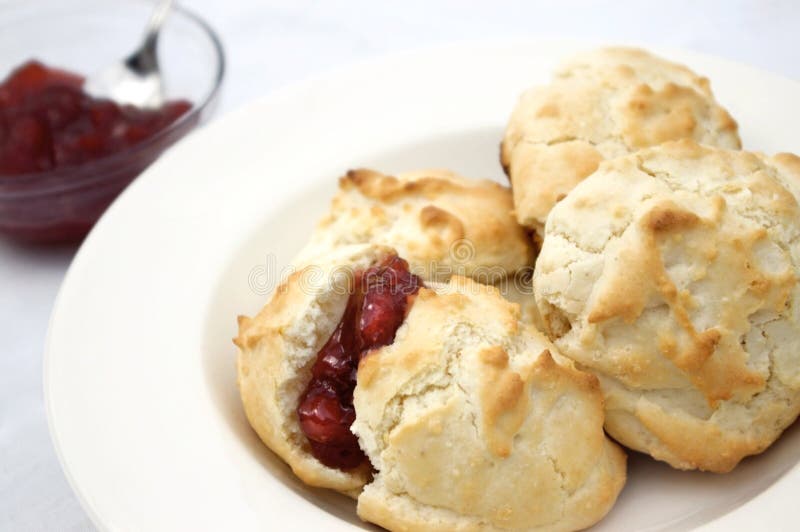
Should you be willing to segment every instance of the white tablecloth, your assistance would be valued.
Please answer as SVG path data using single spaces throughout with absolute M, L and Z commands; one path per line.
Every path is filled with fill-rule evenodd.
M 800 3 L 791 0 L 645 1 L 521 1 L 414 0 L 396 3 L 355 0 L 328 2 L 305 0 L 184 0 L 183 4 L 202 14 L 217 29 L 225 43 L 229 64 L 219 114 L 290 82 L 318 75 L 331 68 L 390 52 L 454 41 L 548 35 L 675 46 L 713 54 L 748 63 L 800 80 Z M 42 350 L 50 310 L 63 276 L 76 249 L 69 247 L 41 249 L 19 246 L 0 240 L 0 530 L 84 530 L 93 528 L 64 479 L 49 438 L 42 400 Z

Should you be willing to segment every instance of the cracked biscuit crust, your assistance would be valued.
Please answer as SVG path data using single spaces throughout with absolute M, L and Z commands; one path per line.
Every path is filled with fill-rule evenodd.
M 602 161 L 667 141 L 689 138 L 708 145 L 732 149 L 740 148 L 736 122 L 714 99 L 707 79 L 699 76 L 683 66 L 666 61 L 641 50 L 625 48 L 606 48 L 575 57 L 560 68 L 549 85 L 532 89 L 522 95 L 510 119 L 501 148 L 501 160 L 511 180 L 517 219 L 523 225 L 541 233 L 547 216 L 553 206 L 596 169 Z
M 483 282 L 494 283 L 533 263 L 533 249 L 524 229 L 517 224 L 512 214 L 513 204 L 510 189 L 488 180 L 470 180 L 445 170 L 424 170 L 391 176 L 367 169 L 351 170 L 339 180 L 339 192 L 333 199 L 330 212 L 321 220 L 310 241 L 296 261 L 303 263 L 342 245 L 358 243 L 372 243 L 392 246 L 408 261 L 413 271 L 427 281 L 446 282 L 453 273 L 471 276 Z
M 534 277 L 534 290 L 545 328 L 564 354 L 599 377 L 606 401 L 606 431 L 623 444 L 681 468 L 723 472 L 731 470 L 743 457 L 764 451 L 800 413 L 800 327 L 798 275 L 800 264 L 800 209 L 793 193 L 800 182 L 800 159 L 786 154 L 770 158 L 755 154 L 703 147 L 690 140 L 681 140 L 609 161 L 554 208 L 547 222 L 545 238 Z
M 519 308 L 501 298 L 496 289 L 456 276 L 447 285 L 421 290 L 393 344 L 369 354 L 360 365 L 354 399 L 357 415 L 353 429 L 378 473 L 359 497 L 358 512 L 362 518 L 393 530 L 573 530 L 587 527 L 601 519 L 612 506 L 625 481 L 625 454 L 603 434 L 603 404 L 596 378 L 573 367 L 542 334 L 520 321 Z

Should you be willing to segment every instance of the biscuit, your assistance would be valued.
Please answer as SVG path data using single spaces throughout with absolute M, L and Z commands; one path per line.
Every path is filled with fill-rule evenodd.
M 444 282 L 454 274 L 470 276 L 482 282 L 494 283 L 532 264 L 533 252 L 528 236 L 511 215 L 513 205 L 510 190 L 497 183 L 486 180 L 470 180 L 445 170 L 425 170 L 392 176 L 365 169 L 350 171 L 340 179 L 338 191 L 332 202 L 330 212 L 321 219 L 308 244 L 296 258 L 299 263 L 307 262 L 341 245 L 367 243 L 391 246 L 411 265 L 412 271 L 427 281 Z
M 596 378 L 573 367 L 539 331 L 520 321 L 519 308 L 500 297 L 496 288 L 454 276 L 448 285 L 421 290 L 393 343 L 368 355 L 360 364 L 354 398 L 357 415 L 352 428 L 377 472 L 358 499 L 358 515 L 391 530 L 573 530 L 588 527 L 602 518 L 611 508 L 625 481 L 625 454 L 603 434 L 603 403 Z
M 667 141 L 690 138 L 704 144 L 732 149 L 740 148 L 736 122 L 714 99 L 707 79 L 697 75 L 685 67 L 665 60 L 638 49 L 626 48 L 605 48 L 575 57 L 560 67 L 549 85 L 533 88 L 522 95 L 510 118 L 501 147 L 501 161 L 511 181 L 516 215 L 519 223 L 541 234 L 548 214 L 555 204 L 562 199 L 581 181 L 596 170 L 601 161 Z
M 800 286 L 800 207 L 795 193 L 800 182 L 800 158 L 785 154 L 773 157 L 701 146 L 691 140 L 681 140 L 608 161 L 553 208 L 547 222 L 544 242 L 534 276 L 534 291 L 545 328 L 562 353 L 599 377 L 606 401 L 606 430 L 616 441 L 680 468 L 727 472 L 746 456 L 763 452 L 800 413 Z

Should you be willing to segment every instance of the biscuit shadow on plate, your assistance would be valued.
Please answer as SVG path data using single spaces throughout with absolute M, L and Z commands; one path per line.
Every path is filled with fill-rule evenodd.
M 762 454 L 745 458 L 732 472 L 723 474 L 694 471 L 680 471 L 641 453 L 628 451 L 628 482 L 615 506 L 604 520 L 590 530 L 596 531 L 615 530 L 690 530 L 716 519 L 753 499 L 767 489 L 794 466 L 800 457 L 800 423 L 796 422 L 788 428 L 780 439 Z

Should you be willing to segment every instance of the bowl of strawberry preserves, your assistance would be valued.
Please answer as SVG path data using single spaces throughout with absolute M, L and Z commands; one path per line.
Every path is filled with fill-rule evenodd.
M 224 76 L 224 56 L 220 42 L 208 25 L 197 16 L 179 7 L 172 12 L 159 37 L 159 61 L 165 86 L 166 102 L 158 108 L 146 109 L 87 94 L 83 87 L 85 78 L 129 53 L 138 42 L 153 5 L 133 0 L 42 0 L 34 3 L 14 0 L 1 6 L 0 27 L 0 236 L 16 240 L 45 243 L 78 241 L 85 235 L 119 193 L 168 148 L 209 116 Z

